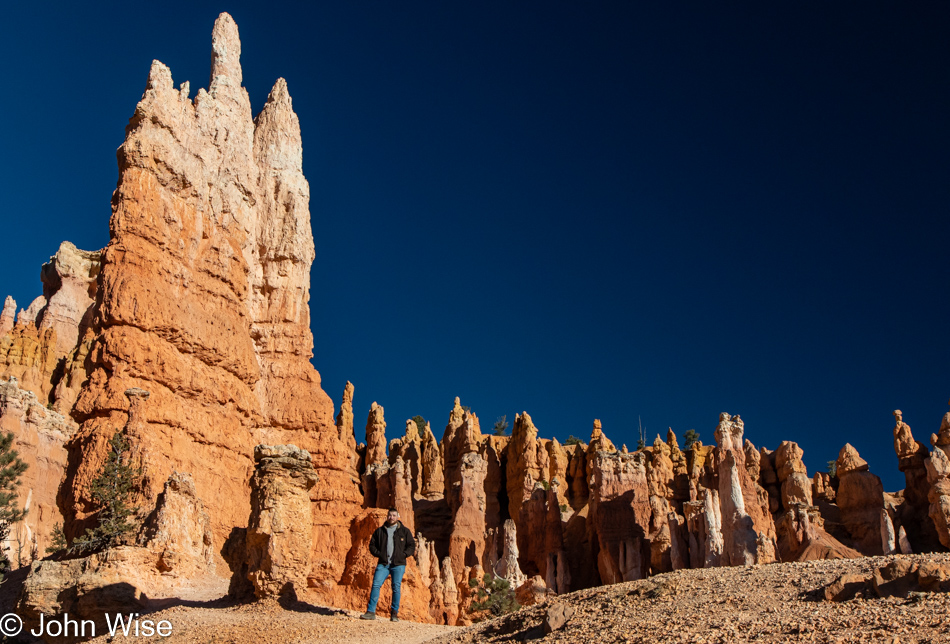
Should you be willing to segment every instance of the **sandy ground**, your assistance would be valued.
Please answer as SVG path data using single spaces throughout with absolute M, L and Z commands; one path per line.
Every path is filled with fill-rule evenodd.
M 116 637 L 100 636 L 91 641 L 98 643 L 134 641 L 141 642 L 147 641 L 174 644 L 379 644 L 387 643 L 418 644 L 457 630 L 452 627 L 430 625 L 403 621 L 396 623 L 381 618 L 375 621 L 360 621 L 358 612 L 321 608 L 300 603 L 288 609 L 274 602 L 233 606 L 186 607 L 180 606 L 150 614 L 146 618 L 155 621 L 166 620 L 172 624 L 172 635 L 166 638 Z

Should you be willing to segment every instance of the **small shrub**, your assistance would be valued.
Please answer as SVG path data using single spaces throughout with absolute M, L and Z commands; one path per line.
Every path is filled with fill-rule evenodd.
M 488 617 L 497 617 L 518 610 L 520 606 L 509 583 L 506 579 L 486 573 L 483 579 L 483 583 L 476 592 L 476 600 L 470 606 L 471 612 L 486 612 Z M 469 583 L 472 588 L 478 585 L 478 581 L 473 579 Z
M 420 415 L 416 415 L 411 419 L 416 425 L 420 433 L 420 434 L 424 434 L 426 424 L 426 420 Z
M 827 462 L 828 472 L 831 478 L 835 478 L 836 476 L 837 464 L 837 460 L 832 460 Z
M 564 444 L 567 446 L 578 445 L 583 443 L 582 439 L 577 437 L 573 435 L 569 435 Z

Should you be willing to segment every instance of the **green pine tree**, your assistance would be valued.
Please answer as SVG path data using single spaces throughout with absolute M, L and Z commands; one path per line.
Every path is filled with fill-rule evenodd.
M 695 429 L 688 429 L 684 434 L 684 450 L 689 450 L 693 443 L 698 442 L 700 435 Z
M 506 419 L 506 415 L 498 417 L 493 427 L 493 434 L 497 436 L 502 436 L 506 435 L 508 428 L 509 424 Z
M 13 433 L 8 433 L 0 437 L 0 542 L 7 540 L 13 525 L 25 517 L 26 511 L 18 507 L 16 490 L 20 483 L 20 478 L 27 468 L 27 464 L 20 460 L 17 451 L 12 448 L 14 437 Z M 10 569 L 10 563 L 5 553 L 0 555 L 0 569 L 5 570 Z
M 420 434 L 420 435 L 424 435 L 427 422 L 421 415 L 416 415 L 411 419 L 416 425 Z
M 578 445 L 583 443 L 582 439 L 573 435 L 569 435 L 564 444 L 565 446 Z
M 97 552 L 123 543 L 134 531 L 137 525 L 131 520 L 135 512 L 131 500 L 136 482 L 141 476 L 141 469 L 129 466 L 127 453 L 131 450 L 128 438 L 121 431 L 115 433 L 109 443 L 109 452 L 100 472 L 90 486 L 90 493 L 99 510 L 97 515 L 98 523 L 95 528 L 87 528 L 83 535 L 75 539 L 69 548 L 71 552 L 88 553 Z
M 479 586 L 476 594 L 477 600 L 472 603 L 470 607 L 473 612 L 486 611 L 492 617 L 503 615 L 518 610 L 521 606 L 517 601 L 514 592 L 506 579 L 487 573 L 483 577 L 483 582 L 480 586 L 477 580 L 473 579 L 468 582 L 471 587 Z
M 68 543 L 63 531 L 63 527 L 61 523 L 56 523 L 53 528 L 50 535 L 50 543 L 46 549 L 46 554 L 50 555 L 54 555 L 68 549 Z

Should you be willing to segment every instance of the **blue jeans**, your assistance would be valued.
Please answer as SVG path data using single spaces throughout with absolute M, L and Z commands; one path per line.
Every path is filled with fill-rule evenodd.
M 392 584 L 392 599 L 391 614 L 394 615 L 398 614 L 400 604 L 401 588 L 401 584 L 405 569 L 405 565 L 387 565 L 381 563 L 377 565 L 374 575 L 373 584 L 368 606 L 366 612 L 375 613 L 379 598 L 380 590 L 387 577 L 392 574 L 391 586 Z

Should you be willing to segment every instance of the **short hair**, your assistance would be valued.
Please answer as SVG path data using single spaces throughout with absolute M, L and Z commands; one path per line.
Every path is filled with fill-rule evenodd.
M 392 507 L 388 509 L 388 513 L 394 513 L 399 514 L 398 510 L 396 508 Z

